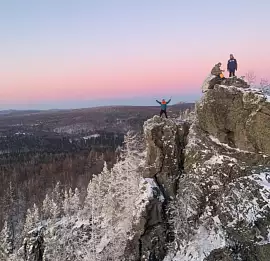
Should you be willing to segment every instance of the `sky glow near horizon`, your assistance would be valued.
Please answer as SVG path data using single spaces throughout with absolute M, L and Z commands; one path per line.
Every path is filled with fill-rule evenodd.
M 257 1 L 230 0 L 220 4 L 220 11 L 213 0 L 198 1 L 194 0 L 186 1 L 178 0 L 164 1 L 158 0 L 138 1 L 110 0 L 77 0 L 39 1 L 3 0 L 0 4 L 0 32 L 1 36 L 0 49 L 0 109 L 65 108 L 117 104 L 125 104 L 139 105 L 154 104 L 156 98 L 173 96 L 173 101 L 193 101 L 200 97 L 202 83 L 214 64 L 220 61 L 225 69 L 230 52 L 234 54 L 239 64 L 238 75 L 245 75 L 247 71 L 254 71 L 258 80 L 263 77 L 270 79 L 270 37 L 269 32 L 270 18 L 268 14 L 270 9 L 270 1 L 265 0 Z

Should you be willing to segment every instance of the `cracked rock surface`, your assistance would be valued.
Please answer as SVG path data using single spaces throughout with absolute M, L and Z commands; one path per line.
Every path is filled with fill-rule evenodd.
M 200 102 L 198 103 L 196 108 L 197 112 L 198 124 L 201 129 L 217 138 L 222 142 L 234 147 L 241 149 L 255 152 L 270 153 L 270 104 L 263 94 L 247 89 L 243 89 L 232 86 L 217 85 L 212 89 L 208 90 Z
M 146 165 L 143 173 L 144 179 L 153 179 L 157 185 L 157 189 L 165 198 L 161 205 L 159 201 L 151 201 L 145 214 L 149 220 L 156 220 L 156 223 L 146 222 L 144 228 L 144 232 L 140 237 L 140 244 L 141 254 L 138 260 L 181 261 L 252 261 L 257 260 L 264 261 L 268 260 L 270 248 L 269 240 L 270 228 L 270 173 L 270 110 L 270 105 L 266 96 L 260 92 L 246 88 L 216 84 L 212 89 L 208 89 L 201 101 L 196 106 L 195 119 L 191 125 L 185 122 L 178 122 L 172 119 L 164 119 L 157 117 L 148 120 L 144 126 L 144 133 L 146 144 Z

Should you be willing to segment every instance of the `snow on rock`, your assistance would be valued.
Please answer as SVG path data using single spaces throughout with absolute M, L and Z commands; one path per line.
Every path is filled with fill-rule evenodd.
M 197 117 L 199 128 L 218 139 L 222 143 L 224 143 L 232 147 L 252 152 L 261 152 L 266 154 L 270 154 L 270 103 L 266 102 L 266 97 L 261 93 L 257 93 L 249 89 L 238 88 L 233 86 L 215 85 L 214 89 L 212 89 L 205 93 L 200 104 L 196 108 Z
M 144 171 L 144 178 L 156 178 L 157 183 L 163 188 L 165 196 L 167 198 L 175 196 L 175 186 L 181 172 L 182 149 L 183 149 L 186 142 L 186 138 L 188 130 L 188 123 L 183 122 L 178 125 L 173 119 L 164 119 L 155 115 L 154 117 L 146 121 L 144 125 L 144 135 L 146 143 L 146 171 Z
M 154 198 L 154 190 L 157 189 L 159 190 L 154 180 L 150 178 L 145 178 L 147 179 L 142 178 L 140 179 L 139 188 L 140 193 L 139 195 L 136 199 L 133 212 L 133 216 L 135 217 L 134 221 L 135 220 L 139 222 L 141 214 L 145 211 L 147 204 L 149 204 L 149 201 Z M 159 195 L 159 199 L 162 200 L 163 200 L 163 196 L 161 195 Z
M 165 198 L 164 197 L 160 191 L 160 189 L 154 180 L 155 179 L 149 178 L 145 178 L 146 182 L 147 180 L 148 188 L 148 198 L 149 200 L 154 198 L 156 197 L 162 202 L 164 202 Z
M 163 260 L 166 261 L 202 261 L 210 254 L 212 250 L 222 248 L 226 246 L 226 242 L 225 235 L 221 233 L 221 230 L 217 227 L 212 228 L 211 230 L 207 229 L 203 226 L 200 226 L 195 237 L 189 242 L 187 242 L 187 246 L 181 250 L 177 252 L 176 256 L 169 255 Z
M 256 174 L 251 177 L 253 179 L 260 185 L 265 189 L 269 190 L 270 192 L 270 171 L 268 172 L 263 172 L 261 173 L 256 175 Z
M 171 221 L 175 230 L 175 240 L 173 246 L 168 252 L 165 261 L 202 261 L 231 260 L 254 260 L 267 261 L 268 256 L 262 253 L 269 243 L 270 219 L 270 178 L 269 135 L 270 125 L 268 125 L 270 108 L 263 94 L 257 91 L 230 85 L 228 81 L 225 85 L 216 85 L 205 93 L 203 98 L 196 106 L 196 117 L 190 128 L 185 149 L 185 173 L 180 180 L 176 200 L 170 204 L 173 216 Z M 261 133 L 256 133 L 259 129 Z
M 215 76 L 211 74 L 210 73 L 204 81 L 202 87 L 202 91 L 203 93 L 207 91 L 208 91 L 209 88 L 210 90 L 209 86 L 209 82 L 216 77 L 217 76 Z
M 221 155 L 213 155 L 209 160 L 205 161 L 204 165 L 205 164 L 211 164 L 209 165 L 216 164 L 223 164 L 225 160 L 231 160 L 233 162 L 237 162 L 237 160 L 233 158 L 227 156 Z
M 242 83 L 229 78 L 223 85 L 216 85 L 205 93 L 196 110 L 192 123 L 181 122 L 155 116 L 144 123 L 145 150 L 136 146 L 143 143 L 129 137 L 122 156 L 123 160 L 119 160 L 110 171 L 105 165 L 101 174 L 94 175 L 88 186 L 85 200 L 81 205 L 75 193 L 65 193 L 64 203 L 59 203 L 46 197 L 46 222 L 44 258 L 51 260 L 87 261 L 92 260 L 114 260 L 145 261 L 153 260 L 178 261 L 254 260 L 268 261 L 270 248 L 270 149 L 269 133 L 270 127 L 270 106 L 264 95 L 256 91 L 239 87 Z M 24 226 L 33 232 L 33 228 L 38 225 L 37 218 L 30 214 L 26 220 L 35 222 Z M 80 126 L 73 129 L 68 126 L 58 131 L 77 131 Z
M 209 138 L 214 142 L 217 144 L 222 146 L 227 149 L 236 151 L 246 153 L 251 153 L 252 155 L 252 152 L 245 150 L 241 150 L 238 148 L 230 147 L 228 144 L 220 142 L 217 138 L 211 135 L 209 135 Z

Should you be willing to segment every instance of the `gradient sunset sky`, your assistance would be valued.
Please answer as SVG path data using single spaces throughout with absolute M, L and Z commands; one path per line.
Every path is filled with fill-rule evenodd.
M 0 109 L 31 109 L 72 108 L 119 104 L 145 105 L 154 104 L 156 99 L 173 97 L 173 102 L 184 101 L 194 101 L 201 96 L 201 84 L 215 63 L 222 62 L 225 69 L 230 52 L 234 54 L 239 64 L 237 75 L 245 75 L 247 71 L 254 70 L 258 80 L 262 77 L 270 79 L 270 0 L 229 0 L 225 1 L 203 0 L 88 0 L 0 0 Z

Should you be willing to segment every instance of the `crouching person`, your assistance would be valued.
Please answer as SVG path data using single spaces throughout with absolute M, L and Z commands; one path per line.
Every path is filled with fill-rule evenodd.
M 221 64 L 220 62 L 214 66 L 211 71 L 211 74 L 220 78 L 220 79 L 224 79 L 225 78 L 223 73 L 224 71 L 225 70 L 221 70 Z
M 221 63 L 218 63 L 212 68 L 211 73 L 212 74 L 208 75 L 204 82 L 202 86 L 202 91 L 203 93 L 208 91 L 209 89 L 213 89 L 216 84 L 221 84 L 225 78 L 223 74 L 224 70 L 221 70 Z

